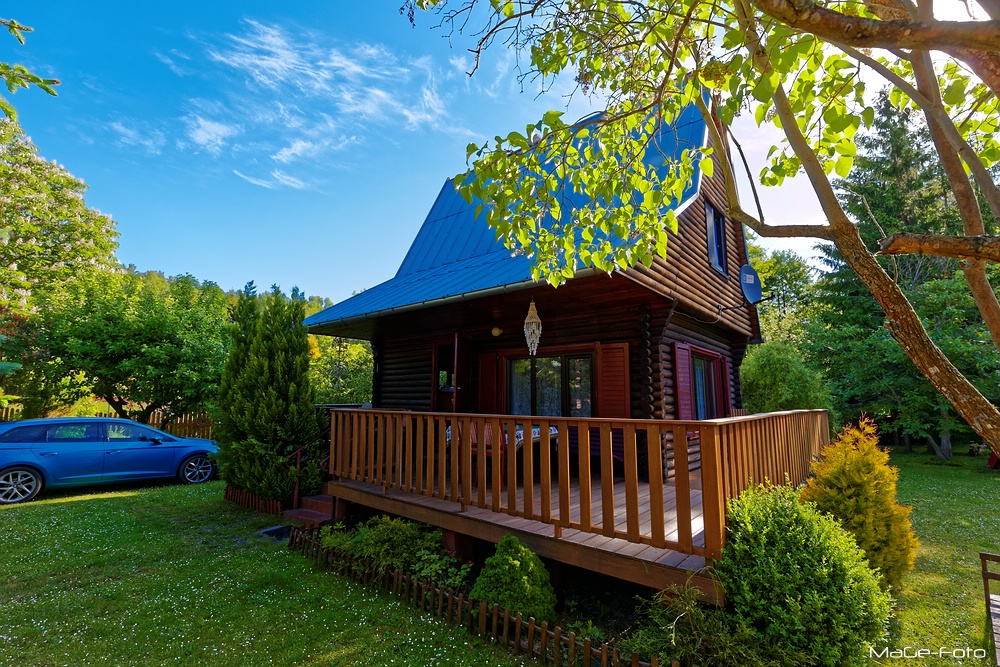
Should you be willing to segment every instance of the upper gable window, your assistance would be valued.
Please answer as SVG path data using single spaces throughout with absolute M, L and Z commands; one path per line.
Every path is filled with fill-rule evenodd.
M 709 261 L 713 268 L 722 273 L 726 274 L 726 247 L 725 218 L 709 202 L 705 203 Z

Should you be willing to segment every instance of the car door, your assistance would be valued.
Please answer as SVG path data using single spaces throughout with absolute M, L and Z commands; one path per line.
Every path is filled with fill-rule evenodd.
M 96 422 L 72 422 L 49 425 L 43 436 L 33 445 L 32 450 L 47 474 L 47 484 L 55 485 L 99 482 L 102 478 L 105 446 L 102 426 Z
M 164 434 L 144 426 L 122 420 L 122 422 L 106 422 L 107 440 L 103 477 L 104 481 L 113 481 L 170 476 L 175 475 L 174 463 L 177 442 Z

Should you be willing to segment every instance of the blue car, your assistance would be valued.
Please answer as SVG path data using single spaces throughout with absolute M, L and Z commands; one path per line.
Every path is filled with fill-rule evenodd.
M 26 501 L 35 497 L 42 489 L 115 482 L 177 477 L 181 482 L 195 484 L 208 481 L 216 471 L 212 458 L 217 452 L 217 442 L 205 439 L 176 437 L 154 428 L 122 419 L 108 418 L 47 418 L 0 423 L 0 505 Z

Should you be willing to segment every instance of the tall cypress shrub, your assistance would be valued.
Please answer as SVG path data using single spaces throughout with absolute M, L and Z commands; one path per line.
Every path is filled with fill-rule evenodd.
M 314 402 L 314 393 L 308 377 L 309 349 L 304 319 L 304 298 L 296 288 L 288 299 L 276 285 L 266 294 L 256 297 L 251 283 L 241 293 L 234 311 L 233 346 L 224 371 L 219 404 L 223 413 L 220 417 L 220 467 L 228 484 L 268 498 L 286 501 L 291 497 L 297 472 L 286 457 L 304 446 L 304 459 L 310 469 L 303 472 L 303 479 L 318 480 L 318 424 Z M 308 494 L 319 489 L 305 487 L 302 492 Z

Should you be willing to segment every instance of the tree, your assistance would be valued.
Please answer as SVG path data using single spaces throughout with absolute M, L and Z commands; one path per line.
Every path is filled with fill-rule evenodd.
M 36 339 L 22 342 L 22 349 L 34 352 L 25 369 L 32 373 L 36 392 L 23 400 L 37 412 L 45 412 L 56 395 L 64 401 L 92 394 L 106 401 L 121 416 L 147 424 L 153 412 L 161 409 L 167 421 L 176 416 L 205 409 L 214 397 L 226 351 L 225 330 L 225 295 L 213 282 L 200 282 L 188 275 L 167 279 L 158 274 L 139 274 L 93 271 L 38 300 Z
M 968 237 L 986 234 L 976 186 L 995 217 L 1000 218 L 1000 191 L 987 169 L 1000 158 L 998 123 L 1000 66 L 1000 22 L 934 22 L 931 1 L 872 3 L 850 0 L 827 8 L 809 0 L 644 0 L 490 0 L 466 0 L 451 8 L 440 0 L 408 0 L 402 10 L 439 6 L 445 25 L 479 29 L 475 58 L 499 40 L 524 55 L 530 71 L 546 79 L 571 71 L 583 93 L 599 90 L 608 111 L 582 124 L 564 123 L 559 112 L 547 112 L 538 123 L 468 149 L 473 168 L 455 180 L 468 200 L 480 202 L 486 219 L 508 245 L 534 255 L 536 274 L 558 284 L 583 264 L 609 271 L 664 255 L 669 231 L 677 231 L 670 205 L 698 166 L 707 173 L 720 168 L 728 193 L 728 214 L 764 237 L 813 237 L 831 242 L 886 315 L 885 325 L 913 363 L 996 452 L 1000 453 L 1000 412 L 932 341 L 907 296 L 866 246 L 830 180 L 850 173 L 857 150 L 855 133 L 875 120 L 860 69 L 870 69 L 889 83 L 894 105 L 920 109 Z M 712 148 L 687 150 L 664 170 L 649 169 L 642 158 L 659 123 L 671 124 L 683 108 L 695 104 L 705 118 L 712 145 L 721 151 L 727 145 L 716 116 L 728 126 L 738 114 L 751 111 L 758 124 L 771 123 L 784 133 L 786 143 L 774 147 L 759 179 L 764 186 L 777 185 L 800 171 L 805 172 L 827 217 L 827 224 L 775 226 L 740 207 L 731 160 L 713 158 Z M 994 345 L 1000 345 L 1000 305 L 980 260 L 962 264 L 963 275 Z M 1000 18 L 1000 2 L 979 0 L 991 17 Z M 591 204 L 574 208 L 572 195 L 584 195 Z M 932 59 L 932 48 L 948 56 Z
M 755 244 L 752 237 L 748 241 L 749 261 L 760 277 L 762 289 L 768 296 L 757 305 L 762 335 L 765 341 L 781 341 L 797 345 L 806 322 L 812 317 L 815 310 L 813 299 L 813 269 L 795 252 L 786 250 L 768 251 Z
M 362 404 L 371 401 L 374 362 L 371 344 L 366 341 L 335 337 L 309 335 L 310 355 L 310 380 L 316 392 L 316 401 L 325 404 Z M 306 302 L 306 317 L 332 305 L 328 299 L 312 296 Z
M 20 88 L 27 88 L 34 86 L 53 96 L 58 95 L 53 87 L 61 82 L 56 79 L 44 79 L 31 72 L 23 66 L 9 63 L 0 63 L 0 76 L 6 85 L 9 92 L 13 93 Z M 23 25 L 12 19 L 0 19 L 0 25 L 16 38 L 21 45 L 25 44 L 24 33 L 31 32 L 33 28 Z M 16 120 L 16 112 L 12 105 L 0 95 L 0 109 L 8 119 Z
M 874 415 L 886 428 L 902 433 L 908 447 L 913 436 L 926 440 L 941 458 L 951 458 L 951 437 L 959 426 L 956 414 L 910 362 L 882 326 L 884 316 L 877 303 L 831 245 L 817 246 L 830 270 L 821 276 L 814 289 L 818 308 L 807 325 L 802 347 L 813 361 L 837 380 L 834 396 L 837 409 L 850 421 L 864 414 Z M 859 232 L 871 250 L 877 247 L 883 228 L 942 234 L 961 226 L 941 169 L 934 159 L 926 129 L 906 111 L 894 108 L 883 93 L 877 101 L 872 131 L 858 137 L 860 151 L 849 177 L 836 182 L 845 207 L 856 221 Z M 878 259 L 912 301 L 932 339 L 983 394 L 993 401 L 998 399 L 993 370 L 999 360 L 993 347 L 976 344 L 978 354 L 969 354 L 969 339 L 978 340 L 989 337 L 961 278 L 956 278 L 957 262 L 942 257 L 906 256 Z
M 63 168 L 40 157 L 36 148 L 13 120 L 0 121 L 0 303 L 24 309 L 33 290 L 56 289 L 77 274 L 91 268 L 109 268 L 114 265 L 117 233 L 112 219 L 86 206 L 83 197 L 87 185 L 72 176 Z
M 317 461 L 319 424 L 315 406 L 314 391 L 309 381 L 309 348 L 308 335 L 304 326 L 305 299 L 296 288 L 287 298 L 276 285 L 265 295 L 257 297 L 252 281 L 241 292 L 233 312 L 231 328 L 233 344 L 219 386 L 219 403 L 221 420 L 219 461 L 223 476 L 229 485 L 269 498 L 285 501 L 291 496 L 296 473 L 285 458 L 300 448 L 304 448 L 308 479 L 319 480 L 319 470 Z

